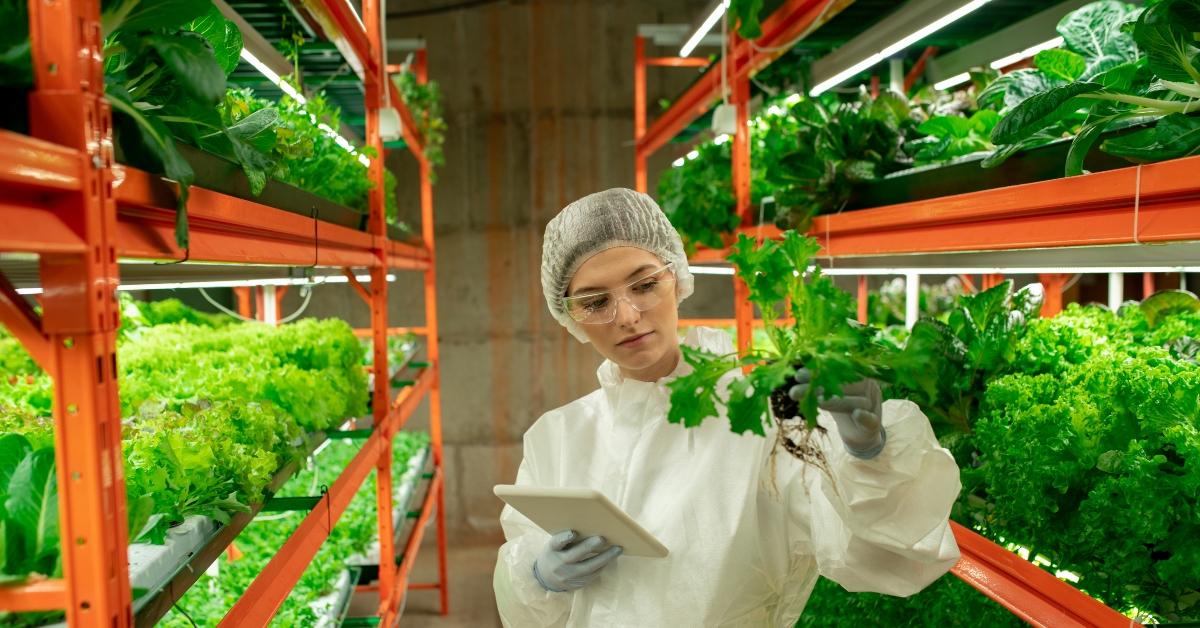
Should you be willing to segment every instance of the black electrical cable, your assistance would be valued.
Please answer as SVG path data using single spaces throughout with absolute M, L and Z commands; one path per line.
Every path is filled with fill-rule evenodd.
M 429 16 L 459 10 L 463 10 L 500 2 L 509 1 L 507 0 L 466 0 L 431 8 L 410 10 L 399 12 L 389 12 L 388 19 L 396 19 Z

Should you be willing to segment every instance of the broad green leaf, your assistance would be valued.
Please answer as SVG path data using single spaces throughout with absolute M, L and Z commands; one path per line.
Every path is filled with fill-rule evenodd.
M 1143 301 L 1139 306 L 1147 321 L 1152 328 L 1167 316 L 1184 312 L 1195 312 L 1200 311 L 1200 301 L 1195 294 L 1185 290 L 1165 290 L 1156 293 Z
M 978 100 L 981 107 L 991 107 L 997 109 L 1003 116 L 1032 96 L 1066 85 L 1064 81 L 1047 75 L 1035 69 L 1019 69 L 1007 74 L 1002 75 L 980 92 Z
M 265 155 L 271 150 L 277 140 L 275 131 L 279 122 L 279 114 L 276 108 L 266 108 L 253 112 L 228 128 L 229 133 L 238 138 L 251 147 Z
M 55 469 L 55 451 L 49 447 L 29 454 L 17 468 L 11 479 L 5 506 L 10 524 L 19 526 L 23 539 L 27 561 L 38 561 L 58 550 L 58 518 L 57 489 Z
M 214 106 L 224 98 L 226 84 L 226 75 L 216 58 L 208 41 L 201 35 L 190 32 L 181 32 L 168 35 L 155 34 L 147 37 L 147 41 L 161 57 L 185 93 L 203 103 L 208 103 Z
M 1077 80 L 1083 75 L 1087 68 L 1087 61 L 1080 55 L 1065 49 L 1049 49 L 1037 53 L 1034 59 L 1035 66 L 1047 75 L 1067 81 L 1072 82 Z
M 1002 118 L 993 131 L 991 140 L 997 144 L 1010 144 L 1015 143 L 1043 128 L 1063 115 L 1064 110 L 1075 108 L 1080 103 L 1075 100 L 1078 96 L 1099 91 L 1104 88 L 1098 83 L 1077 82 L 1030 97 Z
M 1181 114 L 1171 114 L 1158 121 L 1155 129 L 1158 139 L 1164 150 L 1163 158 L 1171 159 L 1200 154 L 1200 117 Z
M 751 432 L 760 436 L 765 436 L 764 423 L 764 416 L 768 410 L 768 406 L 764 397 L 754 386 L 751 377 L 736 377 L 731 383 L 729 387 L 728 416 L 731 430 L 736 433 Z
M 1165 152 L 1163 147 L 1159 142 L 1156 128 L 1148 128 L 1118 137 L 1105 140 L 1101 145 L 1101 151 L 1139 163 L 1148 163 L 1156 160 Z
M 1194 34 L 1200 31 L 1200 0 L 1166 0 L 1149 8 L 1142 13 L 1133 30 L 1133 37 L 1148 57 L 1148 64 L 1158 77 L 1170 81 L 1200 83 L 1200 43 Z
M 1074 176 L 1084 174 L 1083 166 L 1085 158 L 1100 136 L 1107 128 L 1112 118 L 1102 118 L 1083 127 L 1076 136 L 1072 142 L 1067 156 L 1065 168 L 1065 176 Z
M 195 32 L 204 37 L 209 43 L 212 48 L 214 56 L 227 77 L 238 65 L 243 44 L 242 34 L 236 24 L 226 18 L 215 5 L 211 5 L 207 13 L 183 26 L 184 30 Z
M 1140 63 L 1123 63 L 1107 70 L 1092 77 L 1091 81 L 1103 85 L 1105 89 L 1116 91 L 1129 91 L 1133 85 L 1134 79 L 1140 67 Z
M 133 33 L 176 28 L 203 15 L 213 6 L 211 0 L 120 0 L 107 4 L 101 18 L 104 37 L 107 38 L 117 32 L 128 32 Z
M 945 116 L 934 116 L 920 125 L 917 130 L 922 133 L 940 138 L 964 138 L 970 133 L 973 127 L 972 121 L 962 116 L 952 115 Z
M 6 495 L 10 481 L 16 469 L 33 449 L 24 435 L 13 433 L 0 436 L 0 496 Z
M 1140 9 L 1119 0 L 1103 0 L 1090 3 L 1066 15 L 1058 24 L 1057 30 L 1063 38 L 1068 49 L 1088 59 L 1090 63 L 1105 57 L 1111 57 L 1119 63 L 1134 60 L 1137 56 L 1137 46 L 1132 37 L 1124 31 L 1124 25 L 1136 19 Z
M 993 110 L 989 109 L 981 109 L 969 117 L 972 126 L 972 130 L 984 137 L 988 137 L 1001 118 L 1000 114 Z
M 738 21 L 738 35 L 744 39 L 753 40 L 762 36 L 760 14 L 763 8 L 763 0 L 733 0 L 729 9 Z

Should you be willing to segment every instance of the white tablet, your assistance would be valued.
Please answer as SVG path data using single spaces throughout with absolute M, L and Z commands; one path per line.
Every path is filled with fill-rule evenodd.
M 670 553 L 666 547 L 599 491 L 589 488 L 552 488 L 506 485 L 496 485 L 493 493 L 551 535 L 569 529 L 578 533 L 581 538 L 596 535 L 603 537 L 608 543 L 621 546 L 624 550 L 623 555 L 643 557 L 664 558 Z

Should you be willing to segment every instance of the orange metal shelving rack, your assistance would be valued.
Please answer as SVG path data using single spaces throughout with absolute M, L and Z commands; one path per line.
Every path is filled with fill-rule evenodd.
M 126 549 L 128 545 L 116 360 L 118 261 L 119 257 L 308 266 L 369 267 L 371 287 L 356 286 L 371 309 L 376 399 L 390 400 L 386 344 L 388 331 L 386 274 L 390 268 L 424 273 L 427 368 L 390 403 L 375 403 L 372 432 L 357 455 L 228 614 L 221 625 L 267 625 L 373 467 L 377 472 L 380 556 L 394 556 L 391 476 L 392 440 L 421 401 L 428 396 L 434 469 L 419 520 L 398 562 L 381 560 L 378 615 L 385 626 L 397 621 L 407 589 L 438 589 L 442 614 L 448 610 L 433 204 L 430 171 L 412 116 L 384 71 L 384 52 L 378 27 L 381 18 L 378 0 L 364 0 L 361 22 L 348 0 L 304 0 L 363 76 L 367 113 L 367 143 L 383 156 L 379 117 L 385 88 L 404 122 L 405 142 L 419 164 L 422 231 L 420 244 L 387 240 L 383 185 L 371 191 L 369 229 L 364 233 L 193 186 L 190 199 L 191 246 L 184 252 L 173 244 L 174 194 L 170 184 L 159 177 L 114 163 L 110 109 L 105 99 L 99 0 L 34 0 L 29 3 L 35 87 L 30 96 L 31 136 L 0 131 L 0 251 L 39 255 L 43 313 L 39 316 L 0 274 L 0 320 L 53 379 L 56 458 L 64 577 L 0 589 L 0 609 L 8 611 L 64 610 L 70 626 L 131 626 L 141 622 L 132 612 Z M 409 576 L 428 519 L 437 518 L 438 582 L 409 585 Z M 383 182 L 383 158 L 371 160 L 369 176 Z M 425 81 L 423 54 L 417 72 Z
M 1200 241 L 1200 156 L 1105 172 L 919 201 L 816 218 L 809 234 L 822 242 L 822 257 L 891 256 L 954 252 L 1021 250 L 1063 247 Z M 951 572 L 1032 625 L 1049 627 L 1080 626 L 1126 627 L 1138 624 L 1048 573 L 963 526 L 951 522 L 963 557 Z M 822 15 L 825 0 L 787 0 L 763 22 L 763 36 L 752 45 L 731 32 L 727 46 L 727 86 L 730 102 L 738 106 L 737 129 L 732 139 L 732 174 L 737 212 L 743 222 L 739 232 L 753 237 L 774 238 L 781 234 L 774 226 L 754 226 L 750 208 L 750 148 L 747 118 L 750 75 L 772 62 Z M 646 159 L 723 98 L 720 64 L 714 65 L 648 128 L 646 117 L 646 67 L 651 66 L 685 67 L 704 64 L 691 59 L 645 57 L 645 39 L 636 37 L 634 54 L 635 180 L 638 191 L 647 192 Z M 734 320 L 680 321 L 685 324 L 735 324 L 739 351 L 749 350 L 756 321 L 745 284 L 734 277 Z M 1049 317 L 1062 309 L 1061 291 L 1066 275 L 1040 275 L 1048 296 L 1041 314 Z M 691 260 L 698 262 L 724 262 L 729 250 L 701 249 Z M 859 279 L 860 318 L 865 319 L 866 281 Z M 1000 276 L 984 275 L 982 288 L 998 283 Z M 851 2 L 833 0 L 831 16 Z

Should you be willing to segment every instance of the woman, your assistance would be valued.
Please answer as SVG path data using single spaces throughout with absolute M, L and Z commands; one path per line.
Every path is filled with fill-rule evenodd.
M 678 303 L 692 293 L 693 283 L 679 237 L 651 197 L 625 189 L 613 189 L 576 200 L 551 221 L 545 232 L 541 278 L 550 312 L 579 340 L 591 343 L 606 360 L 597 371 L 601 389 L 541 417 L 526 433 L 517 485 L 598 488 L 671 550 L 666 559 L 626 557 L 597 537 L 581 539 L 571 530 L 551 536 L 509 507 L 500 515 L 507 541 L 500 551 L 493 584 L 505 626 L 701 627 L 793 626 L 821 574 L 852 590 L 907 596 L 920 590 L 952 567 L 959 555 L 947 518 L 960 487 L 955 460 L 936 442 L 927 419 L 913 403 L 899 399 L 881 403 L 878 385 L 868 380 L 848 387 L 845 396 L 823 401 L 819 421 L 829 432 L 819 441 L 828 463 L 828 474 L 786 455 L 771 456 L 775 438 L 733 434 L 723 416 L 691 429 L 666 422 L 670 396 L 665 382 L 686 372 L 677 337 Z M 689 333 L 684 343 L 721 354 L 734 351 L 726 333 L 700 328 Z M 792 396 L 803 396 L 808 373 L 800 372 Z

